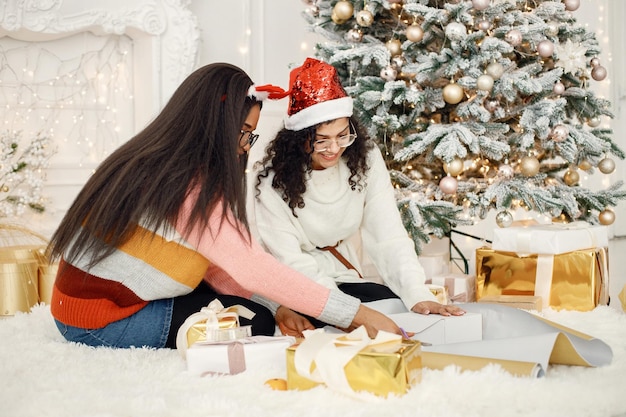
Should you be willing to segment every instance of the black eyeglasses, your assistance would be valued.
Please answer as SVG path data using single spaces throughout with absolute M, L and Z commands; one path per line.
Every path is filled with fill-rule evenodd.
M 240 132 L 241 134 L 239 140 L 240 145 L 243 138 L 247 135 L 246 143 L 251 147 L 252 147 L 259 137 L 259 134 L 256 134 L 250 131 L 246 131 L 242 130 Z M 240 146 L 246 146 L 244 145 L 246 144 L 242 145 Z

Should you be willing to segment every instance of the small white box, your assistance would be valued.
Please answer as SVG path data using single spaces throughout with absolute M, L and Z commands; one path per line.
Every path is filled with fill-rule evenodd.
M 482 340 L 482 315 L 478 313 L 473 313 L 467 312 L 461 316 L 443 316 L 435 314 L 424 315 L 412 312 L 387 315 L 397 324 L 407 332 L 416 334 L 410 339 L 418 340 L 424 344 L 429 344 L 434 345 L 476 341 Z
M 296 339 L 291 336 L 253 336 L 224 342 L 199 342 L 192 345 L 186 351 L 187 370 L 194 375 L 215 374 L 235 374 L 250 370 L 256 370 L 270 368 L 279 374 L 286 372 L 286 349 L 295 343 Z

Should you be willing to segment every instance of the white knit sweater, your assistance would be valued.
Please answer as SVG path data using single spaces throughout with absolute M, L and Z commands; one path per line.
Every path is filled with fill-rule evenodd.
M 380 280 L 399 296 L 409 310 L 418 302 L 426 300 L 436 301 L 435 297 L 425 285 L 425 273 L 418 260 L 413 243 L 403 226 L 396 202 L 390 178 L 380 151 L 376 147 L 368 156 L 370 169 L 367 174 L 364 190 L 352 190 L 348 182 L 350 171 L 343 159 L 335 167 L 313 171 L 307 179 L 306 191 L 303 196 L 305 208 L 296 210 L 297 217 L 293 216 L 290 209 L 277 190 L 271 187 L 272 175 L 265 179 L 260 186 L 260 193 L 253 202 L 256 227 L 253 232 L 265 248 L 282 262 L 301 272 L 312 279 L 330 288 L 337 288 L 337 283 L 354 282 L 363 282 L 356 272 L 348 269 L 329 252 L 316 248 L 337 245 L 337 249 L 354 266 L 362 272 L 358 246 L 353 237 L 360 234 L 363 249 L 376 268 Z

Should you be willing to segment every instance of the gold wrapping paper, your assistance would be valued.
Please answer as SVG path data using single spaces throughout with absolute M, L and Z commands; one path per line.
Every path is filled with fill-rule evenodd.
M 436 370 L 442 370 L 451 365 L 455 365 L 463 371 L 479 371 L 486 366 L 495 364 L 500 365 L 502 369 L 515 376 L 536 376 L 538 369 L 538 365 L 534 362 L 530 362 L 500 359 L 476 357 L 477 356 L 467 356 L 433 352 L 422 352 L 422 362 L 424 368 Z
M 37 275 L 38 263 L 34 260 L 15 260 L 11 262 L 0 262 L 0 315 L 5 316 L 13 316 L 17 311 L 28 312 L 38 301 L 38 273 Z
M 593 248 L 554 255 L 549 300 L 549 306 L 556 309 L 588 311 L 600 304 L 606 305 L 608 301 L 607 287 L 608 273 L 605 268 L 608 263 L 607 248 Z M 537 265 L 537 255 L 533 254 L 525 256 L 521 256 L 515 253 L 496 251 L 489 248 L 479 248 L 476 252 L 476 300 L 486 296 L 505 295 L 535 295 L 535 289 Z
M 540 312 L 542 309 L 542 300 L 540 296 L 526 295 L 488 295 L 480 298 L 477 302 L 486 303 L 491 303 L 505 305 L 510 307 L 528 310 L 535 310 Z
M 621 303 L 623 311 L 625 311 L 626 313 L 626 284 L 619 294 L 618 297 Z
M 250 336 L 244 327 L 239 327 L 239 325 L 237 317 L 224 317 L 218 319 L 218 326 L 219 330 L 232 329 L 232 339 Z M 187 333 L 187 342 L 189 347 L 196 342 L 207 341 L 206 327 L 207 325 L 207 320 L 204 320 L 197 322 L 191 326 Z
M 376 395 L 385 397 L 391 394 L 403 395 L 414 385 L 420 382 L 422 363 L 420 342 L 411 340 L 403 340 L 399 342 L 390 342 L 382 345 L 374 345 L 364 348 L 346 365 L 344 369 L 349 385 L 355 392 L 366 391 Z M 294 360 L 297 343 L 287 349 L 286 355 L 287 365 L 287 386 L 289 390 L 308 390 L 320 384 L 301 375 L 296 370 Z

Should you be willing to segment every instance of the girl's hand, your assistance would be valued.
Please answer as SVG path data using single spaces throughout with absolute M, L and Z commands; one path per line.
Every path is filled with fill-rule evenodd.
M 314 330 L 315 328 L 308 319 L 296 312 L 284 306 L 279 306 L 275 315 L 275 320 L 280 330 L 283 335 L 298 337 L 303 337 L 303 330 Z
M 449 316 L 453 315 L 458 316 L 465 314 L 465 311 L 457 306 L 451 305 L 444 305 L 434 301 L 424 301 L 417 303 L 412 307 L 411 311 L 421 314 L 438 314 L 444 316 Z

